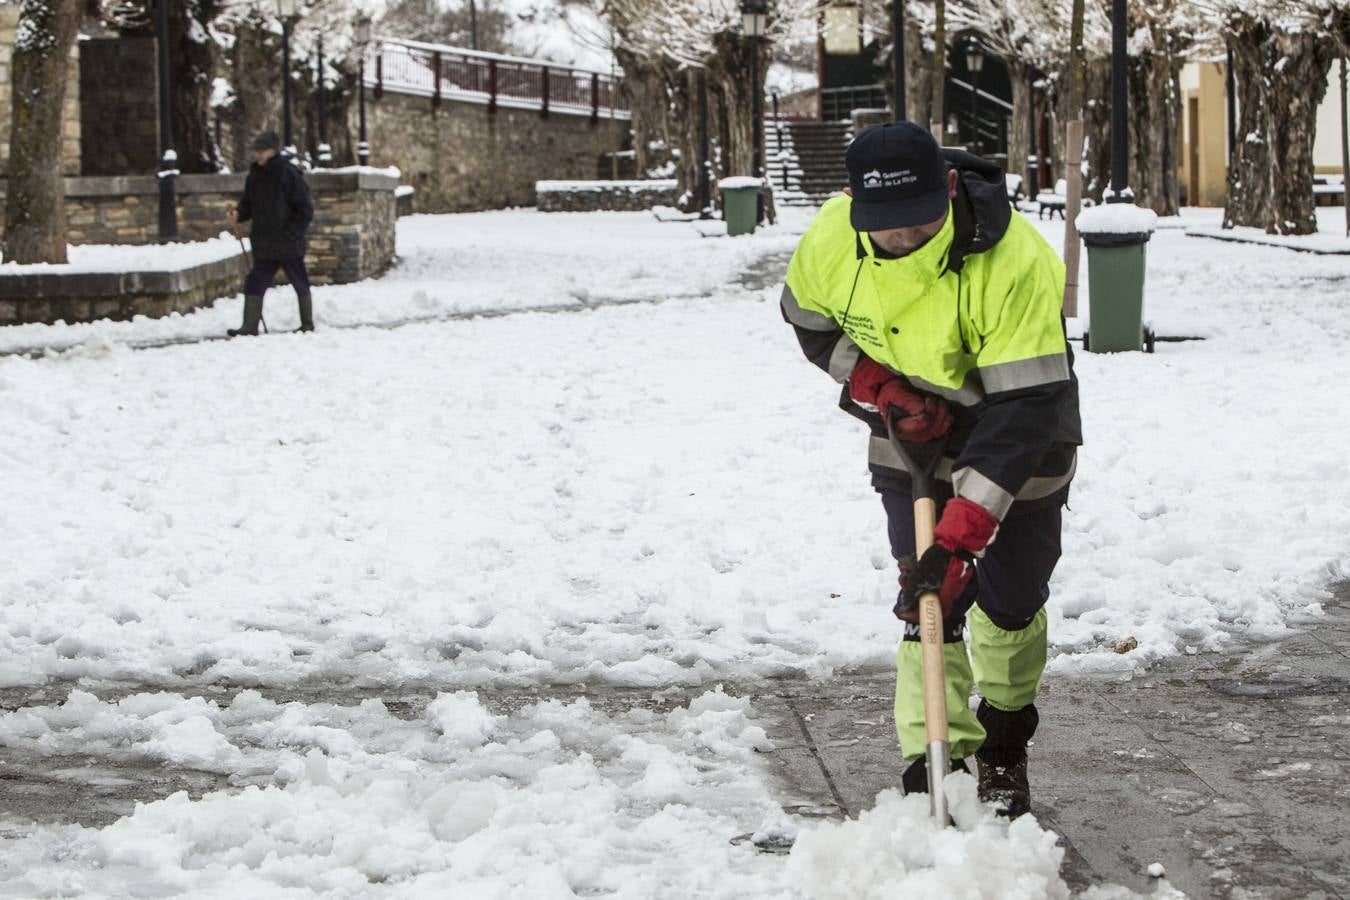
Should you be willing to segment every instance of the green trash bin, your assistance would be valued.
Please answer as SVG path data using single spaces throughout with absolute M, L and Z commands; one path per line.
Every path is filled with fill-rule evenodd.
M 745 176 L 736 176 L 719 180 L 718 186 L 723 198 L 723 210 L 728 236 L 735 236 L 754 233 L 757 224 L 758 212 L 758 199 L 763 186 L 762 179 Z
M 1089 292 L 1089 318 L 1083 339 L 1084 349 L 1091 352 L 1153 351 L 1153 335 L 1143 319 L 1146 250 L 1156 219 L 1151 210 L 1115 205 L 1086 210 L 1078 219 L 1081 237 L 1087 248 Z

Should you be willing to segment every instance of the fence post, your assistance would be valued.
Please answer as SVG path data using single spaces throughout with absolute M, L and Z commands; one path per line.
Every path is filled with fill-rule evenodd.
M 441 75 L 442 69 L 442 57 L 440 51 L 433 51 L 432 56 L 433 91 L 432 108 L 440 108 L 442 100 Z
M 382 46 L 379 53 L 376 58 L 376 84 L 374 90 L 374 96 L 377 101 L 382 98 L 384 91 L 384 50 Z
M 591 80 L 591 119 L 593 123 L 598 121 L 599 115 L 599 79 L 600 77 L 598 73 L 592 73 Z
M 541 69 L 541 99 L 542 105 L 541 112 L 541 116 L 545 118 L 549 117 L 550 105 L 550 70 L 548 66 L 543 66 Z
M 495 112 L 497 107 L 497 60 L 489 57 L 488 64 L 488 91 L 489 95 L 488 112 Z

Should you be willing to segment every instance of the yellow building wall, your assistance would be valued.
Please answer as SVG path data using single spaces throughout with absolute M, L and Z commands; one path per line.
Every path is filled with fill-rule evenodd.
M 1342 174 L 1340 103 L 1340 85 L 1338 64 L 1333 64 L 1329 77 L 1328 87 L 1318 111 L 1314 144 L 1314 162 L 1315 172 L 1322 174 Z
M 1192 206 L 1223 206 L 1225 202 L 1227 171 L 1227 129 L 1224 64 L 1216 62 L 1192 62 L 1183 67 L 1180 78 L 1182 103 L 1180 179 L 1187 196 L 1186 204 Z

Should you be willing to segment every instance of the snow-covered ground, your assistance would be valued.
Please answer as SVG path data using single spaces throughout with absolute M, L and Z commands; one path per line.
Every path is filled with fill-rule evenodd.
M 932 831 L 920 800 L 879 799 L 880 814 L 803 837 L 788 863 L 727 842 L 731 834 L 786 827 L 752 759 L 764 739 L 745 700 L 716 691 L 718 681 L 890 664 L 898 631 L 889 611 L 895 582 L 880 507 L 867 482 L 860 428 L 835 408 L 836 386 L 803 360 L 777 308 L 777 289 L 737 286 L 737 274 L 757 260 L 789 251 L 804 219 L 749 238 L 701 238 L 693 227 L 638 214 L 542 214 L 520 211 L 401 220 L 398 268 L 375 282 L 315 290 L 320 332 L 133 352 L 118 342 L 217 333 L 240 317 L 237 298 L 192 316 L 128 323 L 5 329 L 5 346 L 85 344 L 41 359 L 0 358 L 0 538 L 12 563 L 0 571 L 0 687 L 83 678 L 65 703 L 0 714 L 0 743 L 40 754 L 91 751 L 228 773 L 242 790 L 156 802 L 105 829 L 4 827 L 0 896 L 103 894 L 704 897 L 854 896 L 853 875 L 886 896 L 954 888 L 966 854 L 1017 856 L 1001 883 L 962 896 L 1066 896 L 1049 837 L 1029 818 L 1009 830 L 958 796 L 964 830 Z M 1346 575 L 1350 428 L 1338 395 L 1350 378 L 1350 259 L 1199 240 L 1161 229 L 1150 244 L 1148 315 L 1160 335 L 1204 335 L 1208 341 L 1160 344 L 1157 354 L 1078 355 L 1086 439 L 1051 605 L 1052 671 L 1131 671 L 1161 657 L 1281 635 L 1293 619 L 1316 615 L 1328 580 Z M 605 712 L 578 701 L 493 713 L 483 699 L 494 688 L 575 682 L 694 691 L 674 709 Z M 322 686 L 372 690 L 419 685 L 437 700 L 409 719 L 378 703 L 278 703 L 270 690 Z M 374 328 L 328 329 L 324 325 L 586 304 L 596 308 Z M 254 688 L 223 704 L 194 697 L 194 685 L 225 682 Z M 273 326 L 294 326 L 293 293 L 268 295 Z M 1110 648 L 1132 634 L 1140 649 L 1120 656 Z M 1063 223 L 1037 223 L 1057 245 Z
M 749 261 L 773 250 L 790 251 L 796 234 L 806 227 L 799 210 L 788 210 L 783 225 L 753 240 L 707 241 L 686 224 L 660 222 L 646 212 L 597 216 L 581 213 L 539 214 L 529 210 L 469 214 L 454 217 L 417 215 L 398 220 L 396 267 L 379 279 L 349 285 L 320 287 L 315 290 L 321 321 L 330 325 L 377 324 L 478 312 L 497 313 L 525 308 L 575 307 L 608 301 L 646 301 L 703 296 L 725 290 Z M 97 345 L 133 341 L 158 341 L 221 335 L 242 318 L 242 295 L 194 313 L 126 322 L 13 326 L 0 329 L 0 352 L 43 347 L 65 348 L 88 340 Z M 293 291 L 285 287 L 269 292 L 263 315 L 275 331 L 299 327 Z M 106 267 L 119 254 L 74 246 L 72 255 Z M 123 258 L 144 262 L 143 254 L 156 248 L 121 248 Z M 173 252 L 200 252 L 204 244 L 178 245 Z M 226 256 L 238 252 L 238 245 L 220 240 Z

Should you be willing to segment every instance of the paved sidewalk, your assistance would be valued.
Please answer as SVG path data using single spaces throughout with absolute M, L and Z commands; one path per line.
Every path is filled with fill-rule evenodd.
M 1045 683 L 1031 775 L 1037 816 L 1064 839 L 1064 876 L 1074 889 L 1111 882 L 1148 892 L 1148 865 L 1162 862 L 1172 885 L 1195 898 L 1309 898 L 1350 898 L 1350 588 L 1346 584 L 1327 614 L 1296 636 L 1229 655 L 1190 656 L 1164 664 L 1134 680 L 1051 677 Z M 777 746 L 764 757 L 767 776 L 786 810 L 805 817 L 852 817 L 872 805 L 878 792 L 896 785 L 901 766 L 890 715 L 893 673 L 878 671 L 840 676 L 825 682 L 724 683 L 727 693 L 752 696 L 754 712 Z M 0 835 L 20 833 L 30 822 L 106 825 L 143 803 L 183 789 L 192 796 L 239 787 L 223 776 L 146 761 L 129 762 L 90 755 L 37 757 L 0 746 Z M 577 685 L 480 694 L 493 711 L 503 712 L 545 699 L 587 697 L 600 709 L 617 712 L 640 706 L 663 712 L 696 697 L 708 687 L 660 691 Z M 328 686 L 261 691 L 275 701 L 355 703 L 377 695 L 397 716 L 420 717 L 438 689 L 426 684 L 385 692 Z M 61 703 L 74 684 L 0 689 L 0 710 Z M 179 691 L 225 702 L 237 689 L 203 685 Z M 147 689 L 141 685 L 89 687 L 105 700 Z
M 1187 657 L 1158 667 L 1132 681 L 1052 677 L 1045 683 L 1031 773 L 1036 814 L 1043 824 L 1062 834 L 1066 853 L 1063 875 L 1075 889 L 1104 881 L 1149 891 L 1148 865 L 1162 862 L 1172 885 L 1194 898 L 1350 898 L 1350 586 L 1341 586 L 1338 604 L 1301 634 L 1236 655 Z M 871 805 L 878 791 L 897 785 L 900 764 L 889 711 L 894 676 L 875 672 L 816 685 L 799 684 L 755 695 L 755 705 L 777 746 L 769 764 L 782 786 L 785 807 L 816 815 L 856 814 Z

